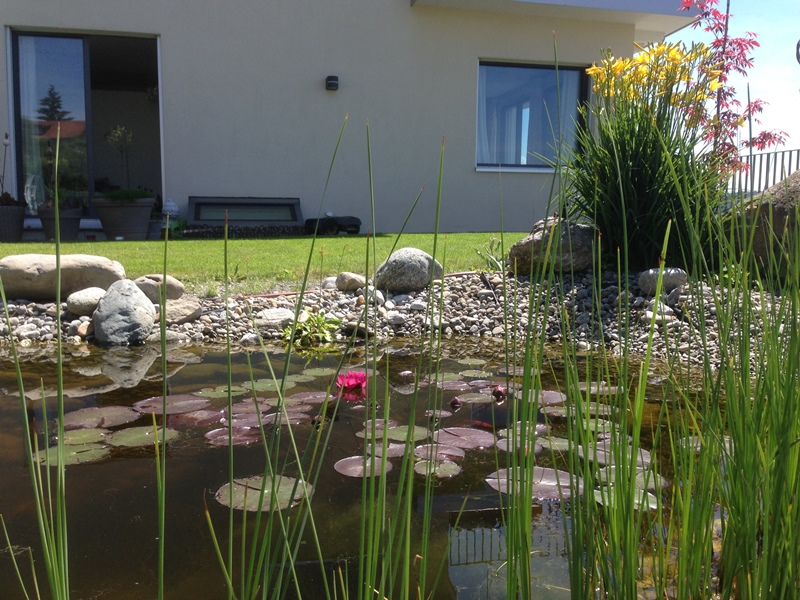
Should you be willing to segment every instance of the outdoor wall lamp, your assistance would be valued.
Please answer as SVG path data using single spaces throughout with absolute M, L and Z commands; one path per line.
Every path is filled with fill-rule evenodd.
M 325 82 L 325 89 L 329 91 L 334 91 L 338 90 L 339 86 L 339 81 L 338 76 L 331 75 L 326 77 Z

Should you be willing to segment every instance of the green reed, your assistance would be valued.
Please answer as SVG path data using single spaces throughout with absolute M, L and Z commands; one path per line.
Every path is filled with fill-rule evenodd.
M 57 353 L 56 358 L 56 429 L 57 445 L 55 464 L 51 464 L 50 453 L 44 453 L 44 460 L 38 451 L 38 432 L 28 413 L 34 407 L 26 399 L 20 362 L 13 336 L 5 292 L 0 280 L 0 295 L 9 332 L 9 342 L 15 366 L 24 434 L 25 451 L 34 497 L 34 502 L 47 579 L 51 595 L 54 600 L 68 599 L 70 595 L 66 492 L 66 478 L 64 440 L 64 410 L 62 333 L 61 328 L 57 327 L 56 344 Z M 55 255 L 56 269 L 55 290 L 56 322 L 60 324 L 61 318 L 61 249 L 60 230 L 58 226 L 59 204 L 58 169 L 60 147 L 60 123 L 57 129 L 54 170 L 54 201 L 56 222 L 55 235 Z M 43 425 L 45 443 L 49 438 L 46 399 L 42 389 Z M 40 595 L 34 571 L 34 584 L 37 598 Z M 51 466 L 55 471 L 55 483 L 51 477 Z M 26 596 L 27 591 L 21 578 L 20 583 Z

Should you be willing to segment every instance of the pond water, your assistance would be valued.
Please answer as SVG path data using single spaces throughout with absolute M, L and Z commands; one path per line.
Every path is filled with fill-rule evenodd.
M 124 600 L 156 597 L 157 584 L 157 503 L 155 453 L 152 444 L 144 446 L 108 446 L 99 460 L 66 468 L 71 582 L 73 597 Z M 443 416 L 434 428 L 468 428 L 497 435 L 505 426 L 511 398 L 500 406 L 492 400 L 492 385 L 513 386 L 520 371 L 508 366 L 504 347 L 497 342 L 443 342 L 437 363 L 438 380 L 415 391 L 413 374 L 431 361 L 419 358 L 417 347 L 398 344 L 386 348 L 367 366 L 359 352 L 346 357 L 343 371 L 366 371 L 380 407 L 388 405 L 391 419 L 400 424 L 414 424 L 431 428 L 426 413 L 432 399 L 452 416 Z M 215 492 L 228 481 L 229 447 L 211 444 L 205 434 L 221 426 L 218 416 L 213 423 L 193 424 L 173 415 L 167 423 L 179 433 L 167 444 L 166 559 L 166 597 L 171 598 L 227 598 L 226 590 L 204 514 L 206 504 L 223 543 L 227 535 L 228 509 L 215 500 Z M 445 568 L 436 598 L 505 598 L 505 536 L 498 510 L 498 495 L 484 480 L 489 474 L 506 465 L 507 455 L 502 449 L 466 448 L 464 457 L 454 459 L 462 471 L 450 477 L 435 478 L 430 553 L 445 560 Z M 340 474 L 333 466 L 341 459 L 363 454 L 366 401 L 342 403 L 332 428 L 324 462 L 310 502 L 328 572 L 358 555 L 362 480 Z M 101 349 L 88 346 L 65 347 L 64 366 L 65 413 L 93 407 L 128 407 L 162 393 L 160 349 L 150 347 Z M 33 548 L 41 583 L 45 576 L 25 456 L 24 425 L 13 366 L 8 359 L 0 363 L 0 506 L 14 546 Z M 559 501 L 541 501 L 533 504 L 532 556 L 534 598 L 569 598 L 562 509 Z M 220 350 L 197 347 L 168 350 L 167 384 L 169 397 L 188 395 L 208 398 L 207 410 L 221 411 L 226 405 L 227 355 Z M 291 425 L 300 449 L 318 432 L 312 419 L 320 410 L 318 394 L 331 384 L 340 356 L 292 357 L 285 397 L 296 398 Z M 268 419 L 278 394 L 269 383 L 271 365 L 279 379 L 284 375 L 284 351 L 277 347 L 267 353 L 238 351 L 231 355 L 233 385 L 257 380 L 264 418 Z M 56 361 L 51 352 L 27 355 L 22 366 L 25 388 L 32 399 L 47 395 L 48 417 L 55 412 Z M 311 538 L 307 536 L 297 558 L 299 585 L 305 597 L 318 597 L 321 576 Z M 259 442 L 233 447 L 234 478 L 263 474 L 265 457 Z M 22 597 L 7 551 L 0 553 L 0 588 L 3 599 Z M 543 389 L 559 390 L 559 360 L 546 360 Z M 45 445 L 41 401 L 36 401 L 31 413 L 41 447 Z M 390 495 L 398 486 L 401 458 L 391 458 L 394 470 L 384 475 Z M 152 424 L 152 417 L 143 413 L 131 422 L 107 428 L 115 432 Z M 421 497 L 425 477 L 415 474 L 415 501 Z M 551 435 L 564 436 L 564 426 L 552 418 Z M 456 397 L 474 400 L 453 411 L 449 403 Z M 552 466 L 550 452 L 541 452 L 536 464 Z M 466 494 L 470 496 L 468 511 L 456 520 Z M 235 387 L 234 402 L 245 401 L 249 395 Z M 289 455 L 288 436 L 281 437 L 281 451 Z M 659 404 L 656 397 L 648 409 L 657 415 Z M 418 529 L 424 524 L 421 509 L 416 516 Z M 264 425 L 269 436 L 277 427 Z

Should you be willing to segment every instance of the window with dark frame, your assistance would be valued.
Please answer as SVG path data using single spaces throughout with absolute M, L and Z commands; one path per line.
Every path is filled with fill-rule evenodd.
M 481 62 L 479 66 L 476 163 L 478 167 L 549 167 L 558 162 L 559 153 L 574 147 L 577 129 L 580 125 L 579 105 L 588 100 L 588 81 L 584 67 L 560 67 L 509 63 Z

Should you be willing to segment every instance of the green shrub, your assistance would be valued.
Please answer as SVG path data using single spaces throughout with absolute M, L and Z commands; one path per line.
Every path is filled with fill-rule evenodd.
M 132 202 L 138 199 L 147 198 L 151 198 L 155 196 L 155 192 L 148 190 L 140 189 L 122 189 L 109 191 L 104 193 L 103 197 L 108 200 L 112 200 L 122 202 Z

